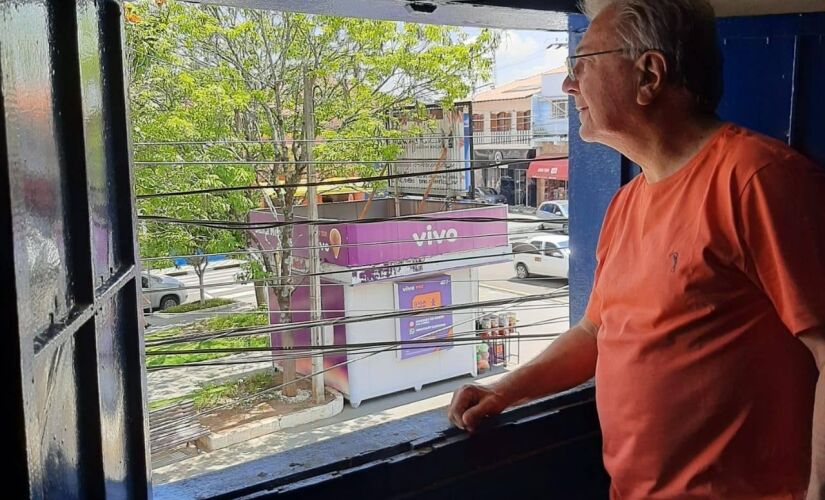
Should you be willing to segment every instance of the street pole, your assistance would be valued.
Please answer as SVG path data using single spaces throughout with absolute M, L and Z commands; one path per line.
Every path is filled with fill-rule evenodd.
M 308 204 L 308 220 L 313 221 L 318 220 L 317 187 L 313 185 L 318 180 L 313 159 L 313 144 L 315 137 L 314 101 L 314 77 L 310 77 L 307 72 L 306 65 L 303 69 L 304 91 L 304 153 L 307 164 L 307 178 L 309 185 L 307 190 Z M 309 250 L 310 320 L 314 322 L 321 320 L 321 287 L 319 271 L 320 263 L 318 226 L 314 224 L 309 224 Z M 312 357 L 312 389 L 316 403 L 322 403 L 324 399 L 323 350 L 317 350 Z M 314 326 L 311 330 L 311 342 L 313 347 L 324 345 L 323 326 Z

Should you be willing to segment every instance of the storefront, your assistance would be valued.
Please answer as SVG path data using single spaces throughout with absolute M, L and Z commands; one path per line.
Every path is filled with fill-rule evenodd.
M 468 203 L 454 204 L 452 210 L 445 211 L 442 202 L 427 202 L 423 220 L 392 219 L 395 208 L 393 198 L 372 202 L 366 218 L 387 218 L 391 220 L 372 223 L 352 222 L 363 206 L 362 202 L 319 204 L 319 220 L 341 220 L 340 224 L 322 225 L 319 229 L 322 280 L 321 300 L 324 319 L 346 318 L 434 307 L 477 303 L 479 294 L 477 267 L 511 260 L 507 229 L 507 207 Z M 477 320 L 489 311 L 464 310 L 374 319 L 325 327 L 325 345 L 343 345 L 437 339 L 438 344 L 396 348 L 360 353 L 356 349 L 324 355 L 325 383 L 343 393 L 355 408 L 364 400 L 412 388 L 419 391 L 423 385 L 463 375 L 477 375 L 477 345 L 465 342 L 444 342 L 450 338 L 475 335 Z M 308 240 L 306 226 L 298 225 L 293 228 L 295 287 L 292 297 L 293 323 L 310 320 L 309 281 L 305 274 Z M 255 235 L 266 249 L 275 249 L 275 232 L 263 229 Z M 294 332 L 295 346 L 310 346 L 310 331 L 306 329 Z M 401 200 L 401 216 L 416 214 L 418 201 Z M 273 217 L 267 210 L 256 210 L 249 215 L 252 222 L 274 221 Z M 297 371 L 303 374 L 311 373 L 311 359 L 298 360 Z M 270 290 L 270 309 L 277 312 L 278 304 L 274 292 Z M 281 345 L 280 333 L 272 333 L 271 343 L 276 347 Z M 269 323 L 278 325 L 280 314 L 272 312 Z M 486 222 L 471 222 L 471 218 L 486 218 Z M 299 220 L 302 207 L 295 207 Z
M 568 159 L 545 159 L 539 158 L 531 162 L 527 170 L 527 174 L 528 184 L 535 185 L 536 206 L 540 205 L 543 201 L 560 200 L 568 199 Z

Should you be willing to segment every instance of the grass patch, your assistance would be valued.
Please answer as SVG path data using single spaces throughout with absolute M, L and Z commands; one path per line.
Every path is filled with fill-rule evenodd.
M 191 395 L 197 411 L 205 411 L 222 405 L 235 400 L 239 400 L 275 386 L 272 371 L 268 370 L 247 376 L 242 379 L 223 383 L 215 383 L 206 385 Z
M 185 364 L 216 359 L 228 356 L 234 353 L 169 354 L 159 355 L 151 355 L 152 352 L 163 351 L 174 351 L 223 348 L 232 349 L 243 347 L 266 347 L 269 341 L 267 334 L 254 336 L 221 338 L 150 347 L 146 349 L 147 355 L 147 367 Z M 184 327 L 175 327 L 156 332 L 149 336 L 152 340 L 165 339 L 170 339 L 180 335 L 204 333 L 243 327 L 263 326 L 268 324 L 268 318 L 266 313 L 251 312 L 222 315 L 195 322 Z
M 189 399 L 191 399 L 191 395 L 185 395 L 172 398 L 161 399 L 149 402 L 149 410 L 152 411 L 170 406 L 179 402 Z
M 213 298 L 205 300 L 203 304 L 197 301 L 168 308 L 162 311 L 164 313 L 182 313 L 195 311 L 234 303 L 234 300 L 221 298 Z

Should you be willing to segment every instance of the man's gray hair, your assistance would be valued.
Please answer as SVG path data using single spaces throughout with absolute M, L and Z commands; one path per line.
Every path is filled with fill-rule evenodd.
M 582 0 L 581 9 L 591 20 L 609 6 L 616 6 L 618 32 L 630 57 L 636 59 L 648 50 L 658 50 L 664 54 L 668 62 L 668 79 L 681 85 L 694 95 L 698 110 L 708 113 L 714 112 L 722 96 L 722 57 L 717 41 L 715 14 L 711 5 L 705 0 Z

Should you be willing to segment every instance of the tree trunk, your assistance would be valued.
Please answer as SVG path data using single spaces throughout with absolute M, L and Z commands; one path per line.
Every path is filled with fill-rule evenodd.
M 288 397 L 292 397 L 296 396 L 298 392 L 297 383 L 294 382 L 296 378 L 296 359 L 284 359 L 281 363 L 283 374 L 283 383 L 282 394 Z M 280 335 L 281 345 L 283 349 L 282 354 L 285 356 L 293 356 L 291 351 L 294 346 L 294 337 L 292 331 L 282 331 L 275 334 Z M 284 324 L 291 323 L 290 298 L 287 296 L 285 301 L 281 301 L 281 297 L 279 294 L 279 306 L 282 311 L 288 311 L 280 313 L 281 323 Z
M 199 282 L 199 286 L 200 300 L 199 302 L 202 307 L 205 306 L 205 288 L 204 281 L 205 273 L 207 268 L 208 262 L 207 258 L 203 257 L 197 257 L 199 258 L 187 259 L 192 266 L 198 278 Z
M 277 261 L 279 269 L 279 288 L 276 290 L 282 324 L 292 323 L 292 312 L 291 299 L 293 290 L 292 281 L 292 226 L 287 226 L 280 229 L 279 233 L 280 245 L 280 257 Z M 292 330 L 280 332 L 284 356 L 291 358 L 282 360 L 283 376 L 283 395 L 289 397 L 297 396 L 298 387 L 294 382 L 296 377 L 296 361 L 292 356 L 291 350 L 294 346 L 294 338 Z M 283 205 L 283 211 L 284 221 L 292 221 L 292 196 L 286 195 Z
M 257 307 L 260 309 L 263 308 L 268 308 L 268 299 L 265 287 L 261 284 L 255 284 L 254 287 Z
M 200 271 L 196 271 L 199 281 L 200 303 L 201 307 L 205 306 L 205 296 L 204 277 L 204 273 L 205 269 Z

